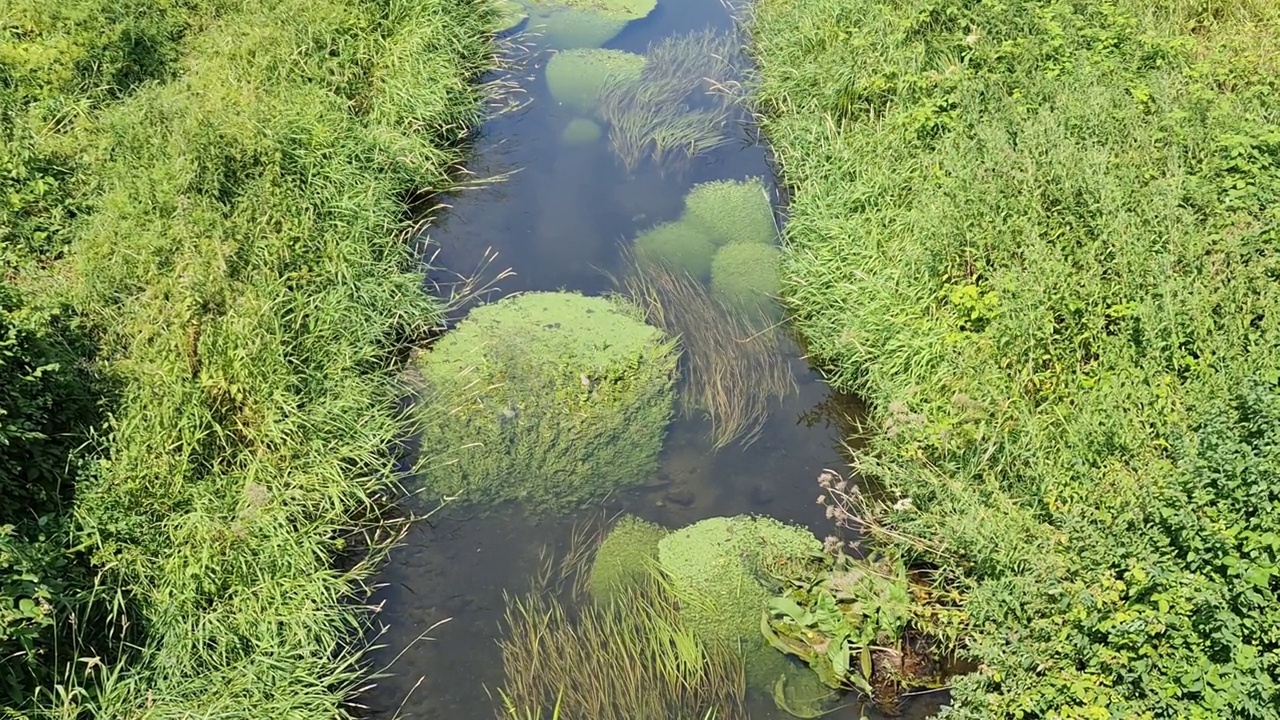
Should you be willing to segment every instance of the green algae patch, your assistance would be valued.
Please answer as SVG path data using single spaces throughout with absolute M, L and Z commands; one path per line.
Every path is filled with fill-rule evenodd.
M 582 118 L 575 118 L 567 124 L 560 137 L 562 145 L 571 147 L 589 145 L 598 142 L 603 135 L 603 131 L 599 125 L 590 119 Z
M 551 58 L 546 67 L 546 80 L 552 95 L 558 103 L 582 114 L 589 114 L 597 111 L 601 89 L 612 79 L 625 80 L 638 78 L 645 66 L 645 57 L 621 50 L 590 48 L 561 51 Z
M 625 594 L 629 589 L 642 585 L 651 578 L 658 559 L 658 544 L 670 532 L 661 526 L 634 516 L 629 515 L 622 518 L 615 524 L 597 550 L 587 583 L 591 598 L 598 603 L 606 604 Z
M 565 511 L 600 498 L 619 487 L 647 479 L 657 468 L 657 458 L 672 410 L 676 354 L 674 342 L 662 331 L 639 320 L 635 309 L 621 300 L 566 293 L 529 293 L 477 308 L 417 361 L 424 385 L 419 413 L 423 446 L 430 458 L 419 471 L 429 497 L 488 503 L 514 499 L 545 511 Z
M 809 670 L 796 666 L 767 644 L 761 631 L 761 620 L 773 595 L 773 571 L 821 552 L 821 544 L 808 530 L 764 517 L 737 516 L 709 518 L 671 533 L 658 543 L 658 564 L 669 580 L 671 590 L 680 601 L 682 621 L 700 640 L 742 648 L 749 686 L 770 694 L 781 676 L 809 684 L 802 676 Z
M 499 0 L 495 3 L 494 20 L 491 26 L 492 33 L 499 34 L 508 32 L 518 27 L 528 18 L 528 14 L 524 6 L 514 0 Z
M 631 21 L 647 17 L 657 5 L 656 0 L 529 0 L 526 4 L 532 17 L 529 29 L 542 37 L 541 46 L 550 49 L 597 48 L 612 39 Z
M 773 244 L 777 237 L 777 229 L 770 200 L 763 182 L 760 178 L 750 178 L 742 181 L 732 180 L 713 181 L 695 185 L 686 196 L 683 220 L 702 232 L 716 245 L 739 243 Z
M 779 293 L 778 265 L 781 253 L 775 246 L 750 243 L 737 243 L 724 246 L 714 254 L 710 272 L 713 291 L 716 297 L 728 306 L 745 309 L 770 307 L 770 299 Z
M 635 256 L 641 267 L 659 265 L 685 272 L 695 279 L 705 280 L 711 271 L 715 248 L 707 238 L 688 224 L 677 222 L 660 224 L 638 236 L 634 244 Z

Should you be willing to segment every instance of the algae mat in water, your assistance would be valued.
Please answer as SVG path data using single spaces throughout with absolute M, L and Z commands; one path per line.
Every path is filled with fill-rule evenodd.
M 672 410 L 676 346 L 663 332 L 644 323 L 634 308 L 618 300 L 561 293 L 530 293 L 477 308 L 419 361 L 425 387 L 419 413 L 425 460 L 421 472 L 428 496 L 478 502 L 518 500 L 545 511 L 567 510 L 599 498 L 614 489 L 646 479 L 657 468 L 657 458 Z
M 525 4 L 529 9 L 531 17 L 530 28 L 534 33 L 542 36 L 541 46 L 551 49 L 591 48 L 599 47 L 617 35 L 628 22 L 648 16 L 656 6 L 656 0 L 527 0 Z

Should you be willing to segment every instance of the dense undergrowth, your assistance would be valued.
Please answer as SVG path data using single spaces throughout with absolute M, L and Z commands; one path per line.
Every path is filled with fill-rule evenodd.
M 0 6 L 0 180 L 5 197 L 0 214 L 0 614 L 0 706 L 8 714 L 59 717 L 339 717 L 359 678 L 361 562 L 335 564 L 335 557 L 376 535 L 376 498 L 394 482 L 391 447 L 401 431 L 392 379 L 395 346 L 438 320 L 399 229 L 414 193 L 442 189 L 479 107 L 475 81 L 489 63 L 490 6 L 479 0 L 177 0 L 160 4 L 135 0 L 9 1 Z
M 851 0 L 760 0 L 751 26 L 761 71 L 755 97 L 792 194 L 783 292 L 812 348 L 839 386 L 865 395 L 875 404 L 876 438 L 857 469 L 903 501 L 885 512 L 888 528 L 924 540 L 906 549 L 965 594 L 972 623 L 966 651 L 981 665 L 954 689 L 954 718 L 1280 718 L 1280 513 L 1280 158 L 1280 15 L 1273 4 L 1242 0 L 1222 3 L 1046 0 Z

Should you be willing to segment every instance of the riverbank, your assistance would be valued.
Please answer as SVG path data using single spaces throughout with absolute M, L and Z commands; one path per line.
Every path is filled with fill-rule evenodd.
M 981 668 L 956 683 L 952 717 L 1277 717 L 1280 648 L 1277 636 L 1280 470 L 1280 289 L 1275 254 L 1280 186 L 1280 104 L 1276 100 L 1278 17 L 1272 6 L 1241 0 L 1221 5 L 1050 2 L 886 4 L 821 0 L 759 0 L 751 26 L 760 69 L 755 100 L 791 195 L 783 294 L 812 353 L 840 389 L 861 394 L 873 404 L 873 440 L 856 468 L 895 501 L 878 519 L 905 538 L 905 550 L 966 596 L 971 625 L 965 650 Z
M 402 233 L 409 199 L 445 188 L 480 112 L 479 77 L 492 63 L 493 8 L 482 0 L 185 2 L 160 9 L 83 0 L 68 4 L 20 3 L 3 39 L 5 145 L 24 152 L 10 154 L 4 262 L 5 324 L 28 323 L 57 350 L 69 344 L 39 312 L 65 317 L 96 357 L 60 355 L 43 373 L 88 373 L 111 392 L 91 399 L 109 418 L 96 426 L 64 415 L 60 395 L 84 396 L 92 387 L 40 389 L 16 400 L 43 432 L 5 432 L 4 485 L 20 486 L 28 449 L 52 436 L 75 449 L 77 477 L 63 466 L 47 473 L 40 507 L 0 504 L 0 598 L 18 613 L 0 613 L 0 644 L 15 670 L 5 706 L 33 717 L 345 717 L 367 671 L 361 664 L 367 561 L 335 563 L 348 550 L 380 546 L 377 501 L 395 482 L 391 447 L 404 434 L 394 379 L 397 346 L 438 322 L 439 305 L 422 293 L 423 277 Z M 51 354 L 5 355 L 0 370 L 30 381 Z M 9 312 L 14 293 L 38 311 Z

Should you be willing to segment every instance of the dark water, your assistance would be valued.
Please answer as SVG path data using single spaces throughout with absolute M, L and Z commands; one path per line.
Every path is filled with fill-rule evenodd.
M 825 468 L 843 469 L 842 440 L 850 436 L 849 420 L 862 412 L 855 402 L 834 395 L 792 344 L 785 348 L 799 390 L 774 408 L 760 439 L 745 449 L 734 445 L 713 453 L 700 420 L 676 420 L 669 430 L 660 475 L 649 488 L 615 496 L 583 516 L 536 521 L 513 509 L 480 517 L 465 509 L 448 508 L 415 526 L 379 577 L 380 624 L 386 628 L 373 661 L 391 672 L 362 698 L 375 718 L 495 718 L 493 698 L 503 681 L 499 646 L 505 592 L 524 592 L 546 546 L 565 548 L 576 524 L 624 510 L 673 528 L 711 516 L 756 513 L 808 526 L 821 538 L 834 530 L 816 501 L 818 474 Z M 465 274 L 478 267 L 489 252 L 499 253 L 489 271 L 510 267 L 516 275 L 502 280 L 490 300 L 518 291 L 569 289 L 595 295 L 612 289 L 606 271 L 617 269 L 619 244 L 655 224 L 678 217 L 689 186 L 709 180 L 771 175 L 765 149 L 752 142 L 749 128 L 739 126 L 737 142 L 695 159 L 686 171 L 665 176 L 644 168 L 628 176 L 606 146 L 607 138 L 587 147 L 562 147 L 558 137 L 571 116 L 551 99 L 541 73 L 547 57 L 532 53 L 520 69 L 523 109 L 499 115 L 485 124 L 468 169 L 477 179 L 506 178 L 446 198 L 448 209 L 429 231 L 436 266 Z M 649 18 L 632 24 L 606 46 L 643 53 L 655 39 L 710 27 L 732 31 L 732 21 L 718 0 L 664 0 Z M 903 717 L 924 717 L 936 711 L 942 694 L 911 702 Z M 789 717 L 766 702 L 752 712 L 752 718 Z M 859 718 L 863 709 L 855 704 L 826 717 Z M 435 280 L 446 282 L 449 274 L 433 270 Z

